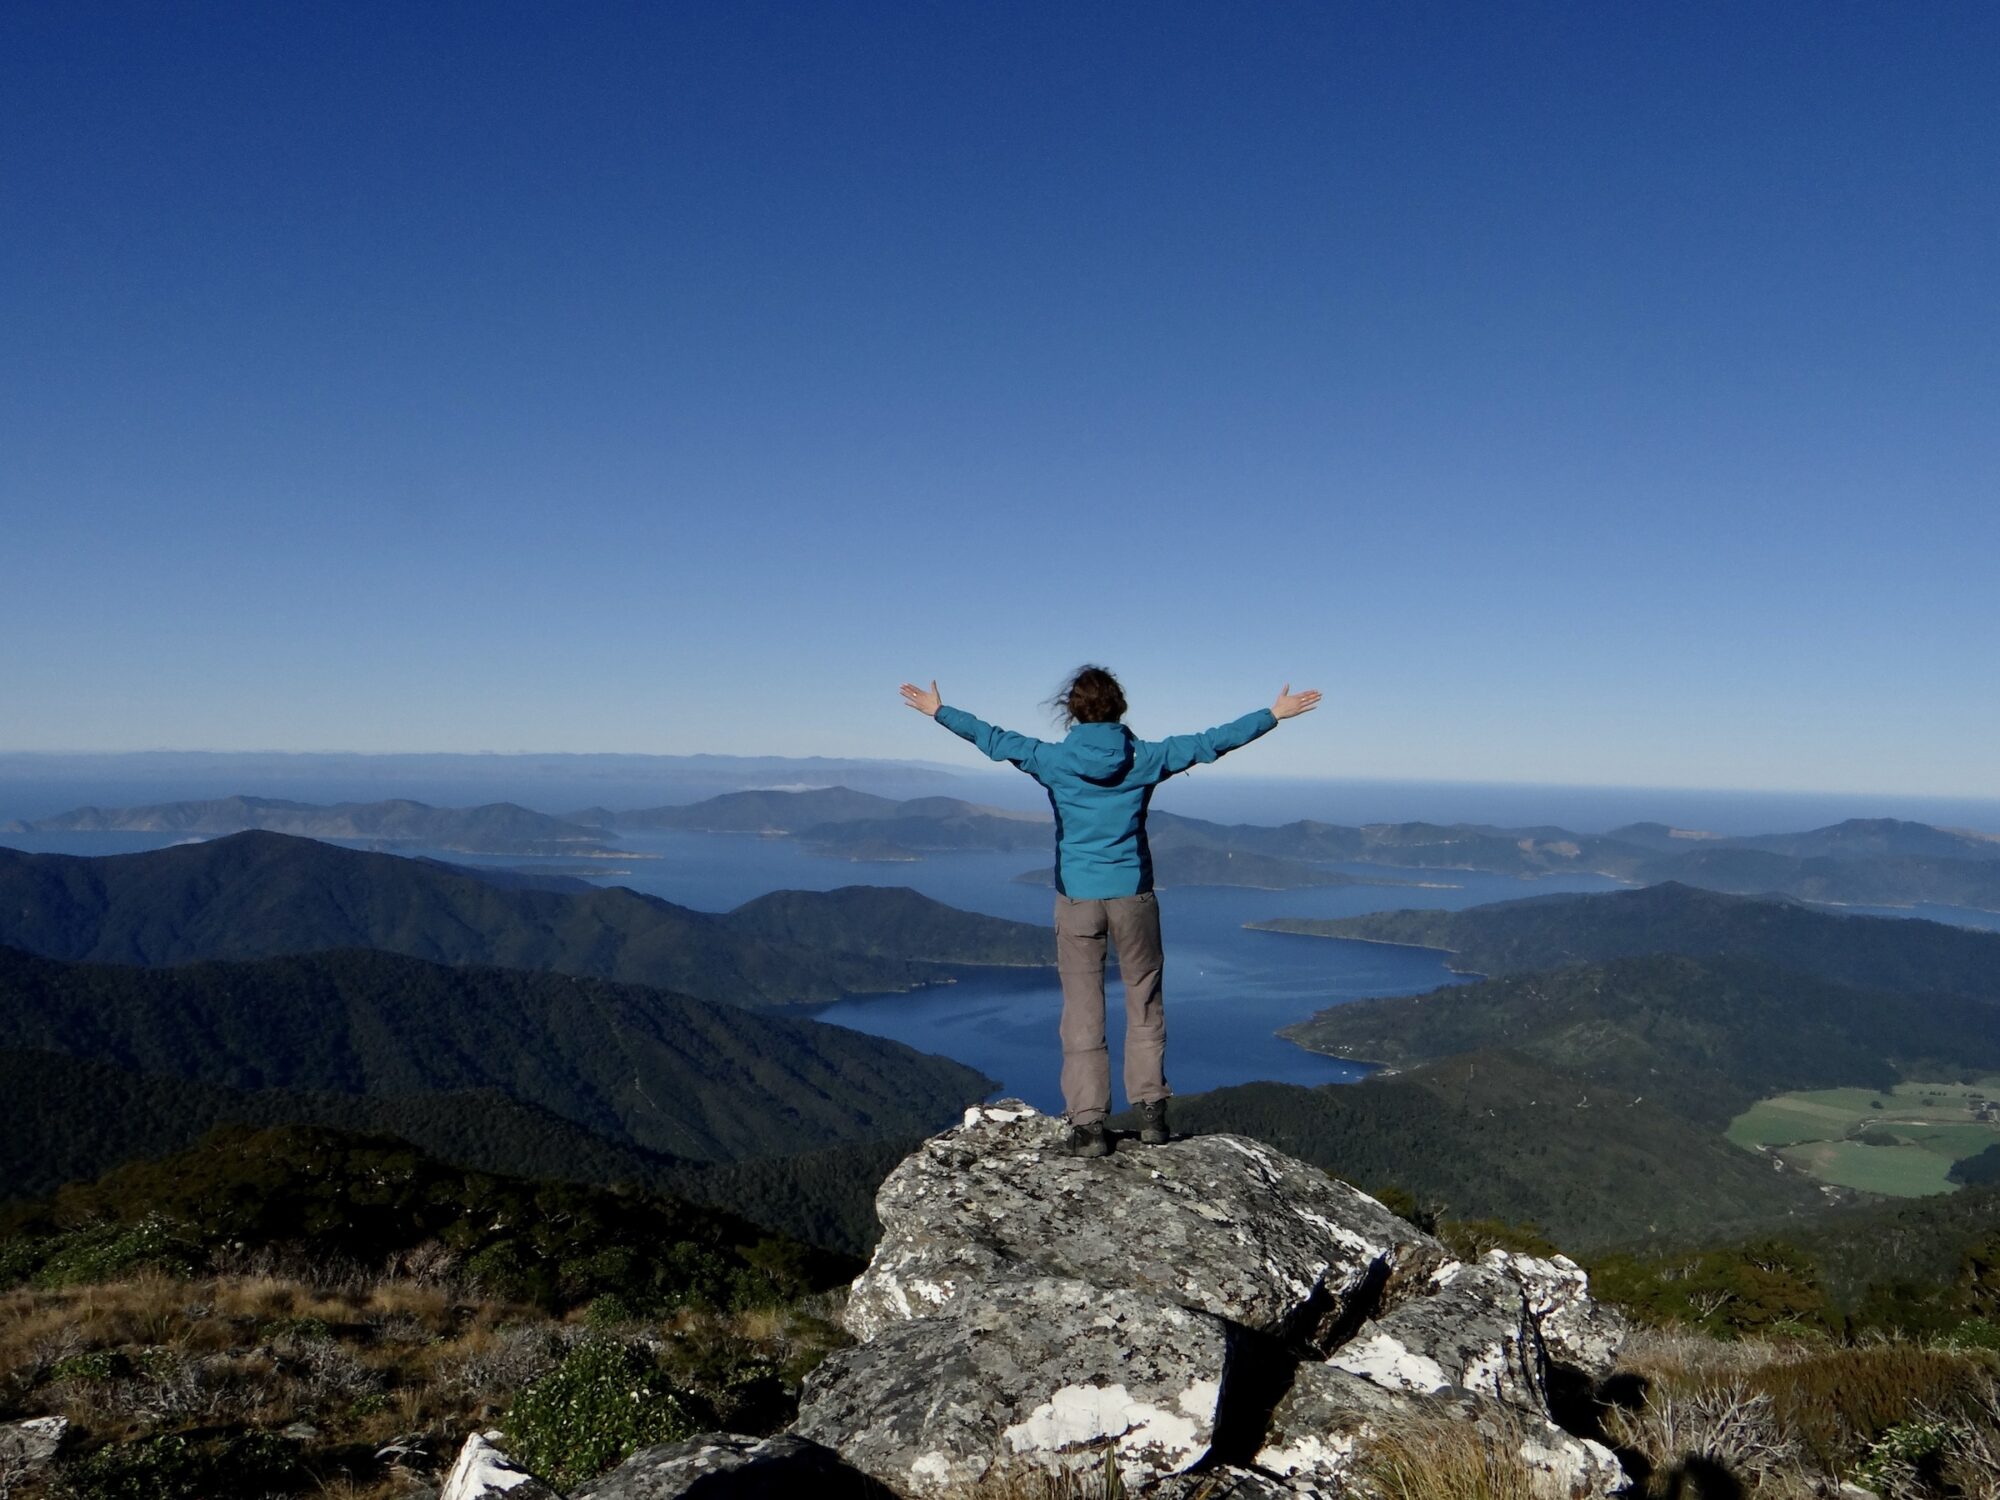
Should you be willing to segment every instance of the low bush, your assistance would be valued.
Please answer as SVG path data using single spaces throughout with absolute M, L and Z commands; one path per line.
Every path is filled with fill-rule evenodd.
M 560 1490 L 566 1490 L 610 1468 L 643 1447 L 691 1436 L 699 1427 L 685 1398 L 674 1390 L 650 1353 L 637 1346 L 598 1336 L 579 1344 L 552 1370 L 522 1391 L 503 1423 L 511 1456 Z
M 45 1289 L 104 1282 L 147 1270 L 167 1275 L 190 1275 L 202 1259 L 202 1251 L 172 1222 L 160 1216 L 148 1216 L 131 1223 L 95 1224 L 49 1236 L 21 1238 L 0 1249 L 0 1286 L 26 1282 Z
M 246 1432 L 202 1442 L 176 1433 L 105 1448 L 63 1465 L 55 1481 L 55 1492 L 65 1500 L 210 1500 L 223 1495 L 258 1495 L 292 1488 L 301 1475 L 292 1445 L 270 1434 Z

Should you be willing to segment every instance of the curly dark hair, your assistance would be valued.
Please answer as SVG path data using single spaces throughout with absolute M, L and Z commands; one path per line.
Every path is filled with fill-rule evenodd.
M 1127 711 L 1127 702 L 1119 682 L 1106 668 L 1087 663 L 1076 670 L 1050 701 L 1050 705 L 1066 727 L 1081 723 L 1119 722 Z

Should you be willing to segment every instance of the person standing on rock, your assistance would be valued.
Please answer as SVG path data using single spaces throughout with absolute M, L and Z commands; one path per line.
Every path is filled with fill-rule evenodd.
M 1109 1154 L 1110 1075 L 1105 1020 L 1106 937 L 1117 946 L 1126 1002 L 1124 1081 L 1127 1100 L 1141 1112 L 1140 1142 L 1159 1145 L 1167 1140 L 1161 937 L 1145 818 L 1154 789 L 1167 778 L 1247 745 L 1281 722 L 1317 707 L 1321 693 L 1281 691 L 1272 705 L 1205 732 L 1151 742 L 1137 739 L 1122 722 L 1128 705 L 1117 679 L 1101 666 L 1080 667 L 1051 703 L 1069 728 L 1066 739 L 1054 744 L 998 728 L 941 701 L 934 679 L 928 690 L 907 682 L 900 689 L 905 703 L 967 740 L 991 759 L 1012 763 L 1046 788 L 1054 814 L 1057 836 L 1055 925 L 1063 1007 L 1059 1030 L 1063 1053 L 1061 1078 L 1071 1153 L 1095 1158 Z

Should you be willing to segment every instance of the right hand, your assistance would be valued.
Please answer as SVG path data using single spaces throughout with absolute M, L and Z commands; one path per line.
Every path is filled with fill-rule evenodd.
M 904 683 L 900 689 L 905 705 L 934 718 L 941 706 L 941 698 L 938 692 L 937 683 L 934 679 L 927 691 L 911 683 Z
M 1319 705 L 1322 695 L 1317 691 L 1307 691 L 1294 695 L 1288 682 L 1283 688 L 1272 705 L 1273 716 L 1281 721 L 1310 711 Z

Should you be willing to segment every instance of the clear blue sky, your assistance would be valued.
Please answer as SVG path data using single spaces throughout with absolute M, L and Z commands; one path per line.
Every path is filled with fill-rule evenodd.
M 1096 658 L 1125 675 L 1142 734 L 1197 728 L 1266 701 L 1284 680 L 1325 689 L 1329 706 L 1244 757 L 1249 772 L 2000 794 L 2000 296 L 2000 8 L 1989 4 L 1697 4 L 98 5 L 15 1 L 0 31 L 0 746 L 708 751 L 951 757 L 954 741 L 897 703 L 899 681 L 937 676 L 949 700 L 1025 729 L 1066 668 Z

